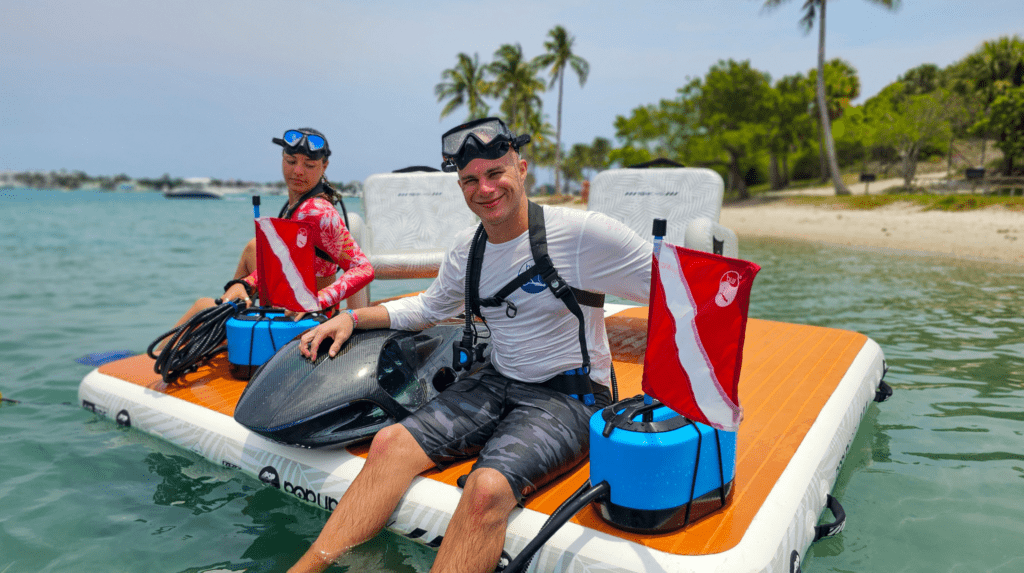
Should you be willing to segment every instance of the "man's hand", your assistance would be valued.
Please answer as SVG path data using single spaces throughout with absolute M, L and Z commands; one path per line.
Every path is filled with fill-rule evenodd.
M 306 317 L 308 313 L 304 312 L 298 312 L 289 310 L 285 310 L 284 316 L 296 322 L 301 320 Z
M 301 336 L 299 345 L 300 353 L 312 361 L 316 361 L 318 349 L 322 341 L 328 338 L 334 339 L 328 353 L 331 358 L 335 357 L 344 343 L 352 334 L 354 325 L 351 317 L 346 312 L 342 312 L 329 320 L 308 331 Z

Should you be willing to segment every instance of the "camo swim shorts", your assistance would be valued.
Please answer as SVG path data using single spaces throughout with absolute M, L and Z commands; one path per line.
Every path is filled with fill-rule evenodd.
M 589 454 L 589 418 L 595 412 L 611 403 L 607 389 L 595 395 L 597 404 L 589 406 L 567 395 L 539 384 L 530 384 L 508 379 L 488 364 L 478 372 L 455 382 L 430 402 L 400 422 L 413 436 L 430 459 L 442 469 L 455 461 L 479 455 L 472 469 L 493 468 L 505 476 L 519 501 L 577 464 Z

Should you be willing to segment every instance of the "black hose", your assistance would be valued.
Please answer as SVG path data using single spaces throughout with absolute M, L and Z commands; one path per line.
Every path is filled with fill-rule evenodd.
M 198 312 L 186 322 L 157 338 L 146 350 L 149 357 L 155 359 L 154 371 L 162 376 L 165 383 L 172 384 L 183 374 L 194 370 L 205 361 L 226 349 L 226 321 L 234 316 L 239 308 L 245 308 L 242 299 L 235 299 Z M 158 356 L 153 352 L 157 345 L 166 338 L 170 339 Z
M 614 368 L 614 364 L 611 364 L 610 369 L 612 389 L 612 404 L 619 402 L 619 397 L 617 381 L 615 372 Z
M 501 573 L 518 573 L 528 568 L 536 552 L 568 521 L 591 502 L 602 498 L 608 495 L 610 491 L 610 486 L 605 480 L 594 487 L 588 482 L 573 494 L 555 510 L 542 527 L 535 538 L 529 542 L 522 552 L 503 569 Z

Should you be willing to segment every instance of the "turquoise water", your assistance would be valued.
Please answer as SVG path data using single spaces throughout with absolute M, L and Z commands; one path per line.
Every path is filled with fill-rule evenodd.
M 248 197 L 216 201 L 169 201 L 158 195 L 0 189 L 0 393 L 21 402 L 0 404 L 0 572 L 284 571 L 313 540 L 327 516 L 320 510 L 139 432 L 120 428 L 77 407 L 77 385 L 89 369 L 73 360 L 90 352 L 126 348 L 141 352 L 199 295 L 216 295 L 235 267 L 240 246 L 253 234 Z M 1024 343 L 1022 268 L 809 244 L 744 240 L 740 254 L 764 267 L 755 284 L 751 316 L 861 331 L 882 344 L 895 397 L 868 410 L 835 489 L 848 514 L 847 528 L 838 537 L 815 543 L 804 563 L 804 571 L 1014 572 L 1024 570 Z M 433 552 L 386 532 L 354 552 L 335 571 L 427 572 Z M 418 287 L 419 283 L 374 286 L 374 299 Z M 264 209 L 275 212 L 283 198 L 268 197 Z

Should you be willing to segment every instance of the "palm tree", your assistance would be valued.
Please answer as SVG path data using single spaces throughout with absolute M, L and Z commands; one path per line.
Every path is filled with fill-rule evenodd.
M 825 21 L 827 0 L 805 0 L 803 7 L 804 15 L 799 22 L 808 33 L 813 27 L 816 14 L 818 16 L 819 32 L 817 88 L 817 99 L 821 126 L 828 156 L 831 175 L 837 195 L 850 193 L 841 180 L 829 118 L 826 104 L 824 70 L 825 66 Z M 867 0 L 873 3 L 883 6 L 890 10 L 897 10 L 902 0 Z M 789 0 L 764 0 L 764 9 L 774 9 Z
M 860 95 L 860 83 L 856 69 L 842 59 L 836 58 L 825 63 L 825 99 L 829 125 L 841 117 L 851 101 Z M 825 143 L 824 130 L 819 128 L 819 154 L 821 165 L 820 169 L 822 182 L 826 181 L 829 177 L 830 171 L 825 150 Z M 813 85 L 817 86 L 817 69 L 811 69 L 808 73 L 809 80 Z M 821 116 L 816 101 L 811 107 L 812 116 Z
M 539 68 L 550 67 L 549 71 L 551 79 L 549 87 L 554 87 L 557 80 L 558 86 L 558 103 L 556 125 L 555 158 L 555 192 L 560 194 L 561 141 L 562 107 L 564 78 L 567 67 L 571 67 L 577 76 L 581 87 L 585 84 L 589 71 L 589 62 L 571 52 L 575 38 L 569 34 L 563 26 L 557 25 L 547 33 L 550 39 L 543 44 L 547 52 L 535 58 L 534 62 Z
M 500 107 L 509 127 L 517 133 L 532 133 L 528 128 L 537 126 L 542 104 L 539 94 L 545 90 L 545 84 L 538 76 L 538 68 L 524 57 L 521 44 L 503 44 L 494 54 L 495 60 L 486 67 L 492 78 L 492 89 L 490 94 L 502 100 Z
M 484 79 L 485 67 L 479 63 L 478 55 L 474 54 L 472 58 L 464 53 L 458 53 L 457 58 L 457 63 L 453 68 L 444 70 L 441 75 L 442 81 L 436 85 L 434 90 L 438 102 L 449 99 L 439 115 L 442 119 L 450 114 L 463 105 L 467 106 L 469 113 L 467 121 L 478 118 L 487 117 L 490 107 L 483 101 L 483 97 L 489 94 L 490 85 Z

